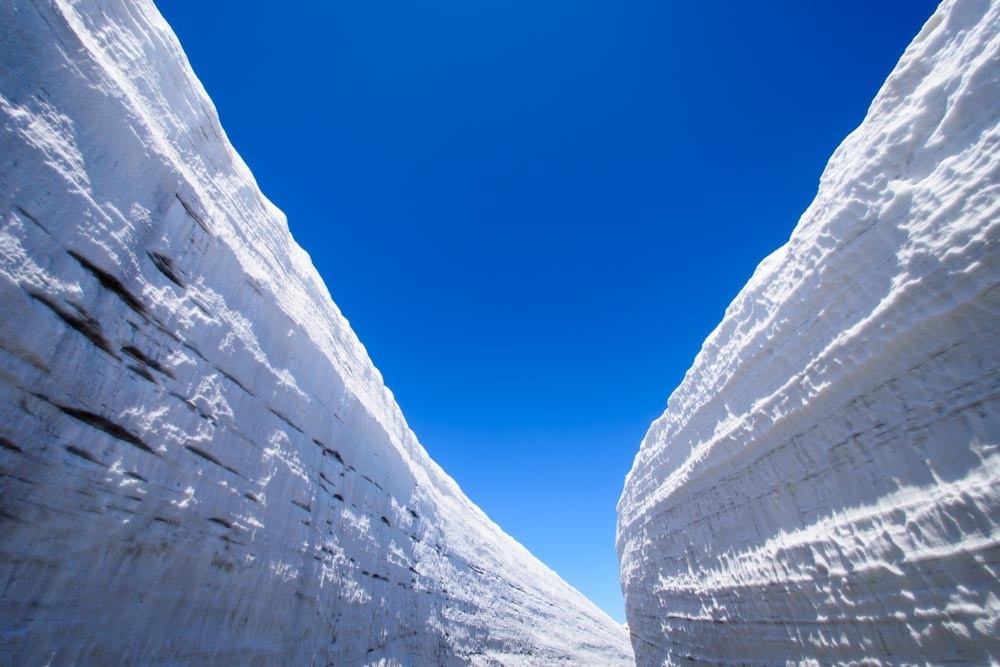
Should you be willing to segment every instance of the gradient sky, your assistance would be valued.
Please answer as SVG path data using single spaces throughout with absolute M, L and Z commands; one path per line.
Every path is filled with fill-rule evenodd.
M 323 2 L 256 0 L 157 0 L 219 111 L 225 129 L 267 196 L 286 212 L 295 239 L 307 250 L 429 453 L 498 524 L 618 621 L 624 620 L 614 544 L 617 499 L 641 439 L 731 301 L 762 259 L 784 242 L 815 193 L 822 168 L 841 140 L 861 122 L 873 96 L 937 3 L 925 0 L 792 0 L 749 2 L 642 0 L 330 0 Z

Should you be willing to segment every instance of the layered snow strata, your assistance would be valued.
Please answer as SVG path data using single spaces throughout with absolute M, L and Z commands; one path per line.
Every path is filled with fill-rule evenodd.
M 985 664 L 1000 661 L 1000 129 L 1000 3 L 981 0 L 946 0 L 920 32 L 880 91 L 862 125 L 836 151 L 822 177 L 819 192 L 786 245 L 764 260 L 730 307 L 640 447 L 619 504 L 618 549 L 629 626 L 638 664 L 721 663 Z
M 290 665 L 621 664 L 632 661 L 626 633 L 492 523 L 427 456 L 304 252 L 292 240 L 283 216 L 260 194 L 249 171 L 226 140 L 215 111 L 170 30 L 150 2 L 135 0 L 6 0 L 0 6 L 0 408 L 0 664 L 286 664 Z

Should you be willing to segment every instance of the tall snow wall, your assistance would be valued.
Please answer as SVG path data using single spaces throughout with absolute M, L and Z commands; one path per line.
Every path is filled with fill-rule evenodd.
M 946 0 L 913 41 L 875 99 L 864 122 L 835 152 L 821 179 L 819 191 L 786 245 L 764 260 L 728 309 L 641 445 L 620 500 L 617 545 L 631 637 L 638 664 L 985 664 L 1000 661 L 1000 193 L 1000 3 L 983 0 Z
M 0 343 L 0 664 L 281 664 L 285 665 L 620 664 L 632 662 L 626 632 L 488 520 L 426 454 L 306 255 L 292 240 L 283 215 L 261 195 L 251 174 L 227 141 L 213 107 L 168 26 L 148 0 L 1 0 L 0 10 Z

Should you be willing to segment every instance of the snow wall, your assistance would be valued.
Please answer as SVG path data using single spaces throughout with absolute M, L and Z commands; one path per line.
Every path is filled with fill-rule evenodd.
M 1000 3 L 983 0 L 946 0 L 913 41 L 875 99 L 864 122 L 835 152 L 821 179 L 819 191 L 786 245 L 764 260 L 728 310 L 641 445 L 620 500 L 617 546 L 632 642 L 639 665 L 704 663 L 727 664 L 984 664 L 1000 662 L 1000 230 Z
M 149 0 L 1 0 L 0 10 L 0 430 L 0 664 L 283 664 L 287 665 L 628 664 L 632 659 L 626 632 L 492 523 L 427 456 L 303 250 L 291 238 L 284 217 L 263 195 L 225 137 L 216 112 L 169 28 Z

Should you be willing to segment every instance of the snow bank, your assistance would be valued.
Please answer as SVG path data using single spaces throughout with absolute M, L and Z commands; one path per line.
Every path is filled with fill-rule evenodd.
M 287 664 L 291 665 L 618 664 L 632 660 L 622 629 L 488 520 L 426 454 L 306 255 L 292 240 L 282 214 L 265 199 L 226 139 L 213 107 L 168 26 L 148 0 L 9 0 L 0 6 L 0 435 L 0 664 Z
M 642 443 L 619 504 L 618 549 L 631 638 L 640 664 L 676 664 L 691 660 L 733 664 L 777 663 L 978 664 L 1000 661 L 1000 180 L 1000 3 L 983 0 L 946 0 L 916 38 L 872 104 L 866 120 L 836 151 L 822 177 L 819 192 L 786 245 L 763 261 L 711 336 Z

